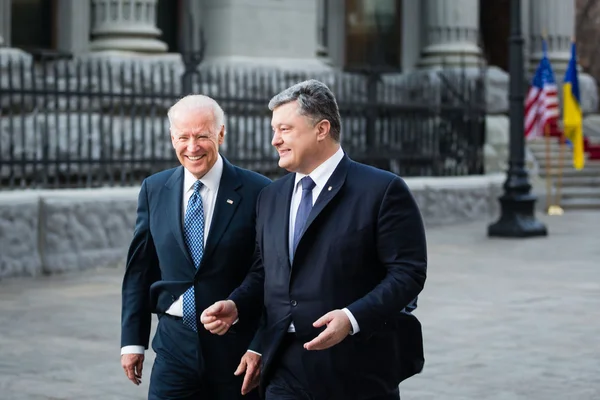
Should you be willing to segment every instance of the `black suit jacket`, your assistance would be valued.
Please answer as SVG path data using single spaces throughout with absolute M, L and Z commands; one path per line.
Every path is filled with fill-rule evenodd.
M 122 324 L 121 345 L 141 345 L 148 348 L 151 325 L 151 313 L 162 315 L 181 294 L 195 284 L 197 315 L 215 302 L 224 298 L 241 283 L 252 265 L 255 247 L 255 222 L 256 200 L 259 192 L 271 182 L 262 175 L 233 166 L 224 158 L 224 167 L 202 261 L 199 269 L 195 269 L 184 240 L 182 224 L 183 166 L 157 173 L 144 180 L 139 195 L 136 226 L 128 254 L 122 289 Z M 219 363 L 220 369 L 232 375 L 254 336 L 261 310 L 257 310 L 255 316 L 239 322 L 223 337 L 209 334 L 198 322 L 200 354 L 204 356 L 203 364 L 210 368 L 212 363 Z M 215 354 L 215 360 L 208 359 L 207 353 Z M 254 345 L 256 351 L 262 351 Z
M 313 391 L 322 399 L 366 399 L 389 392 L 403 380 L 421 371 L 424 363 L 420 322 L 411 312 L 426 279 L 426 242 L 422 218 L 412 195 L 402 179 L 393 174 L 354 162 L 345 155 L 314 204 L 291 265 L 289 261 L 288 234 L 290 205 L 295 175 L 289 174 L 261 191 L 257 206 L 257 246 L 263 263 L 256 263 L 244 282 L 230 297 L 238 306 L 241 321 L 256 314 L 253 308 L 264 296 L 265 316 L 263 336 L 263 378 L 261 384 L 263 392 L 270 375 L 273 357 L 292 320 L 300 340 L 309 341 L 322 331 L 313 327 L 313 322 L 331 310 L 347 307 L 357 320 L 360 331 L 327 350 L 305 352 L 303 360 Z

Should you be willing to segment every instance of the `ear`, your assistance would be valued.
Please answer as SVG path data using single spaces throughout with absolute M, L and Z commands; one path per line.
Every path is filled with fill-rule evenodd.
M 325 119 L 317 123 L 315 127 L 317 131 L 317 141 L 321 141 L 326 139 L 329 135 L 331 126 L 330 122 Z
M 173 132 L 171 128 L 170 130 L 170 134 L 172 145 L 175 149 L 176 147 L 176 140 Z
M 218 144 L 221 145 L 222 145 L 224 141 L 225 131 L 225 126 L 223 125 L 221 125 L 221 129 L 218 134 Z

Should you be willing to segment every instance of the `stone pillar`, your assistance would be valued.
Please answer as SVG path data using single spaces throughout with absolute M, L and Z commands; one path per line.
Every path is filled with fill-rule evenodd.
M 111 50 L 129 51 L 151 53 L 159 53 L 167 51 L 167 44 L 157 39 L 162 34 L 156 26 L 156 6 L 157 0 L 91 0 L 91 32 L 93 39 L 89 48 L 94 51 Z
M 11 0 L 0 0 L 0 47 L 6 47 L 10 46 L 11 40 Z
M 208 46 L 206 64 L 239 64 L 300 69 L 326 66 L 317 56 L 317 14 L 318 0 L 247 0 L 243 1 L 205 0 L 203 4 L 203 18 Z
M 423 14 L 425 21 L 424 33 L 425 45 L 421 55 L 420 67 L 427 67 L 445 65 L 478 65 L 481 57 L 481 50 L 478 45 L 479 37 L 479 0 L 426 0 L 422 3 L 424 7 Z
M 571 42 L 574 36 L 575 28 L 575 0 L 530 0 L 529 18 L 530 24 L 529 65 L 531 73 L 535 71 L 542 56 L 542 38 L 545 33 L 547 45 L 548 57 L 553 69 L 557 83 L 561 86 L 571 55 Z M 593 77 L 580 70 L 578 75 L 582 109 L 584 113 L 596 113 L 599 100 L 597 86 Z M 561 89 L 558 94 L 561 95 Z
M 529 39 L 530 61 L 529 65 L 532 71 L 536 69 L 542 56 L 542 39 L 545 32 L 546 36 L 548 56 L 555 74 L 562 75 L 566 70 L 570 56 L 571 41 L 574 35 L 575 13 L 575 0 L 530 0 L 529 24 Z
M 57 5 L 57 46 L 58 50 L 74 54 L 79 54 L 86 53 L 89 49 L 90 17 L 90 1 L 74 0 L 58 0 Z

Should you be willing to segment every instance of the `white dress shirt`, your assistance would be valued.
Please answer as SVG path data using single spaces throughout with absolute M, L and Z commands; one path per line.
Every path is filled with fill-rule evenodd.
M 309 175 L 314 182 L 315 186 L 312 191 L 312 204 L 314 205 L 318 197 L 344 156 L 344 152 L 340 147 L 336 153 L 310 173 Z M 297 214 L 302 197 L 302 186 L 299 181 L 307 175 L 296 173 L 293 193 L 290 206 L 289 237 L 289 247 L 290 263 L 293 258 L 294 228 Z M 346 308 L 342 309 L 347 315 L 352 325 L 353 330 L 352 334 L 358 333 L 360 329 L 357 321 L 350 311 Z M 293 321 L 288 328 L 288 332 L 295 332 Z
M 216 202 L 217 195 L 223 170 L 223 158 L 219 155 L 215 164 L 200 180 L 203 185 L 199 192 L 202 199 L 205 219 L 204 232 L 204 246 L 206 244 L 207 239 L 211 224 Z M 182 205 L 182 219 L 181 223 L 183 227 L 185 215 L 190 197 L 193 193 L 193 186 L 198 179 L 193 176 L 191 172 L 184 168 L 183 198 Z M 183 317 L 183 302 L 182 295 L 169 307 L 166 313 L 174 316 Z M 144 354 L 144 346 L 132 345 L 121 348 L 121 354 Z

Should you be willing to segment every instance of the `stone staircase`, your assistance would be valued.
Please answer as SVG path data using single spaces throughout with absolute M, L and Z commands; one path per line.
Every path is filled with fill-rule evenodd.
M 560 206 L 565 210 L 583 209 L 587 210 L 594 209 L 600 210 L 600 160 L 586 160 L 583 170 L 576 170 L 572 165 L 572 151 L 567 145 L 563 145 L 562 175 L 560 193 Z M 560 163 L 559 158 L 561 150 L 557 138 L 551 138 L 550 143 L 549 160 L 547 160 L 545 139 L 539 138 L 526 143 L 537 163 L 537 172 L 545 188 L 548 173 L 550 173 L 553 187 L 553 200 L 555 195 L 559 181 L 558 175 Z

